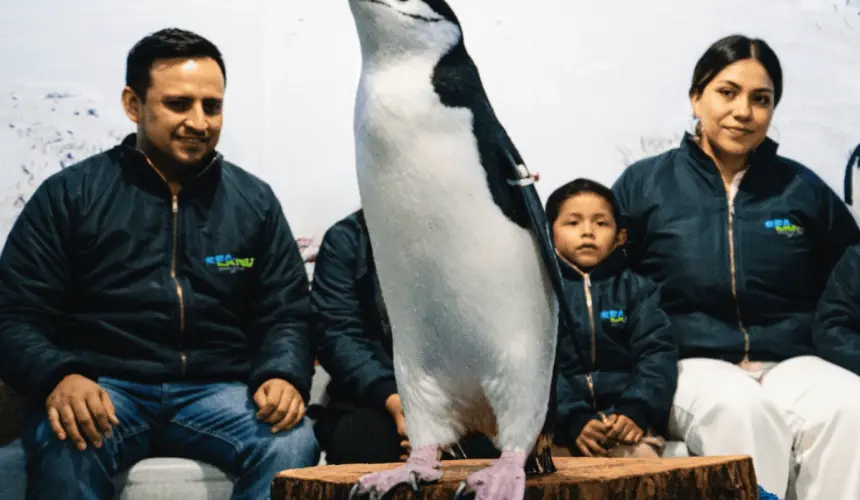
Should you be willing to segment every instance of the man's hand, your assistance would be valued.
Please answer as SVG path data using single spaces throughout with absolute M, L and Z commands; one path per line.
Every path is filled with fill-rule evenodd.
M 576 440 L 575 444 L 582 454 L 587 457 L 602 456 L 606 456 L 607 451 L 603 446 L 606 440 L 606 431 L 610 428 L 608 424 L 596 419 L 592 419 L 585 425 Z
M 607 421 L 610 425 L 605 436 L 611 440 L 617 441 L 624 444 L 630 445 L 639 443 L 644 434 L 643 430 L 632 420 L 624 415 L 613 414 L 608 417 Z
M 405 420 L 402 409 L 401 401 L 399 395 L 395 393 L 387 398 L 385 404 L 386 409 L 395 421 L 398 436 L 402 438 L 400 445 L 406 452 L 400 456 L 401 461 L 406 461 L 408 459 L 408 455 L 411 451 L 411 447 L 406 433 Z
M 46 410 L 51 428 L 58 439 L 63 440 L 68 436 L 79 450 L 85 450 L 87 445 L 83 435 L 97 448 L 102 447 L 102 434 L 110 438 L 111 426 L 119 423 L 115 413 L 115 409 L 106 391 L 93 380 L 77 374 L 71 374 L 62 379 L 49 395 L 46 401 Z
M 302 396 L 290 383 L 282 379 L 273 378 L 260 385 L 252 398 L 259 408 L 257 418 L 271 424 L 273 433 L 289 429 L 299 423 L 305 414 L 305 406 Z

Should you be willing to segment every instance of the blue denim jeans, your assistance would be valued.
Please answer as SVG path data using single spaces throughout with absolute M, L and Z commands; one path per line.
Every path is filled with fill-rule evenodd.
M 245 384 L 237 383 L 191 384 L 185 383 L 148 385 L 101 377 L 98 382 L 108 393 L 114 405 L 119 423 L 98 450 L 89 442 L 85 451 L 78 450 L 70 440 L 59 441 L 50 428 L 44 407 L 29 408 L 25 416 L 22 439 L 27 456 L 27 499 L 56 500 L 62 498 L 89 499 L 112 499 L 114 494 L 111 478 L 141 460 L 150 456 L 168 456 L 199 460 L 215 466 L 235 478 L 232 500 L 257 500 L 270 498 L 270 485 L 274 475 L 283 470 L 317 465 L 320 453 L 310 422 L 305 419 L 291 429 L 273 435 L 270 424 L 256 420 L 257 409 Z

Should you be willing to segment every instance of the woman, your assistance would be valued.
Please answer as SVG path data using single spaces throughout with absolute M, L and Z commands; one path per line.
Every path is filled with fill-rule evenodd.
M 314 341 L 318 360 L 331 377 L 327 390 L 328 401 L 324 407 L 312 407 L 308 413 L 317 421 L 315 428 L 317 438 L 329 464 L 367 463 L 388 463 L 407 459 L 409 448 L 402 409 L 396 386 L 392 357 L 392 343 L 385 310 L 378 288 L 369 239 L 362 211 L 358 210 L 335 224 L 325 233 L 316 261 L 311 295 L 314 314 Z M 500 454 L 488 439 L 482 436 L 470 436 L 442 458 L 497 458 Z
M 833 267 L 848 246 L 860 240 L 860 232 L 850 213 L 833 191 L 807 168 L 777 154 L 777 145 L 766 134 L 782 94 L 782 72 L 777 56 L 764 41 L 737 35 L 718 40 L 705 52 L 695 67 L 689 95 L 697 125 L 694 133 L 686 133 L 679 147 L 629 166 L 613 187 L 630 228 L 628 250 L 634 270 L 660 283 L 663 305 L 676 327 L 679 345 L 679 376 L 670 423 L 670 437 L 683 439 L 695 455 L 751 454 L 760 484 L 783 497 L 788 488 L 790 469 L 798 465 L 795 488 L 799 499 L 860 499 L 860 454 L 857 450 L 860 421 L 860 377 L 817 357 L 810 338 L 817 301 Z

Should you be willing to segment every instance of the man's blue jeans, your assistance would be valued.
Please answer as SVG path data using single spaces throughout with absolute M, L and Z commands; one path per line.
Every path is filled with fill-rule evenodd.
M 110 438 L 104 438 L 100 450 L 88 442 L 86 450 L 79 451 L 69 439 L 60 442 L 51 429 L 43 406 L 30 408 L 25 416 L 22 440 L 28 459 L 27 471 L 28 475 L 27 498 L 40 500 L 77 499 L 112 499 L 115 492 L 110 478 L 148 456 L 172 456 L 199 460 L 210 464 L 235 477 L 233 500 L 269 499 L 271 479 L 281 470 L 317 465 L 320 452 L 310 422 L 305 419 L 291 429 L 273 435 L 270 424 L 256 420 L 257 409 L 245 384 L 238 383 L 146 385 L 102 377 L 97 381 L 108 393 L 114 405 L 119 424 L 112 429 Z

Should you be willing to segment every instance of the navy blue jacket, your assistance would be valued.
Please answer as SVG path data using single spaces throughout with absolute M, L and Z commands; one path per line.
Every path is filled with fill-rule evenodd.
M 307 400 L 313 371 L 309 326 L 310 317 L 309 284 L 299 250 L 275 194 L 266 183 L 214 154 L 207 167 L 173 199 L 167 184 L 134 147 L 135 137 L 131 134 L 123 143 L 54 174 L 40 185 L 13 226 L 0 259 L 0 377 L 21 394 L 40 403 L 65 375 L 76 373 L 93 378 L 107 376 L 143 383 L 239 381 L 249 384 L 251 391 L 270 378 L 283 378 L 295 386 Z
M 312 289 L 312 301 L 314 316 L 314 342 L 318 361 L 332 377 L 328 387 L 328 408 L 346 410 L 358 407 L 372 407 L 382 410 L 388 397 L 397 392 L 392 359 L 392 343 L 385 310 L 378 287 L 369 239 L 361 210 L 337 222 L 325 233 L 316 261 Z
M 813 336 L 816 354 L 822 358 L 860 375 L 860 245 L 855 245 L 848 248 L 841 259 L 834 268 L 827 285 L 821 297 L 817 313 Z
M 731 219 L 727 194 L 716 166 L 687 133 L 679 147 L 629 166 L 613 186 L 622 214 L 626 216 L 630 234 L 629 250 L 632 269 L 660 284 L 663 304 L 678 332 L 681 358 L 708 357 L 738 363 L 747 355 L 754 361 L 778 361 L 812 352 L 811 332 L 817 302 L 832 269 L 848 246 L 860 240 L 860 230 L 845 205 L 825 183 L 806 167 L 778 155 L 776 143 L 767 138 L 750 157 L 750 166 L 739 185 Z
M 556 442 L 571 447 L 584 425 L 591 419 L 600 419 L 598 411 L 608 416 L 615 413 L 629 417 L 646 432 L 650 429 L 665 435 L 671 406 L 677 384 L 678 360 L 674 329 L 667 315 L 661 310 L 658 288 L 653 282 L 631 272 L 627 267 L 623 249 L 618 249 L 585 276 L 560 258 L 560 263 L 576 321 L 573 332 L 561 329 L 559 333 L 558 354 Z M 587 346 L 594 363 L 595 371 L 589 374 L 576 354 L 572 334 L 579 335 L 580 345 Z M 588 304 L 589 293 L 591 298 L 591 309 Z

